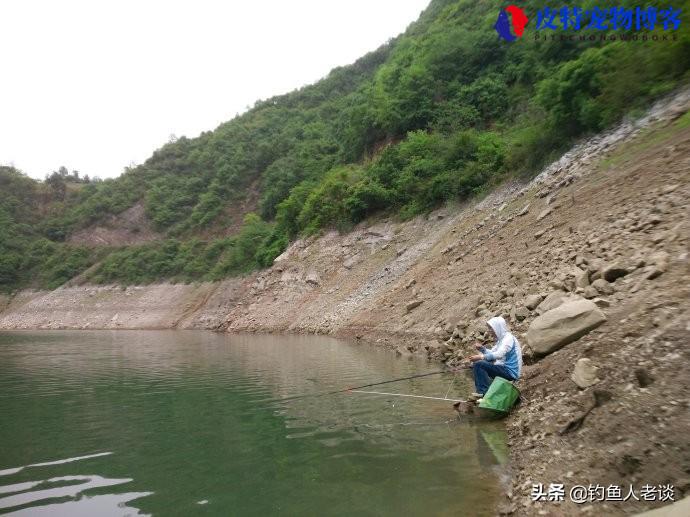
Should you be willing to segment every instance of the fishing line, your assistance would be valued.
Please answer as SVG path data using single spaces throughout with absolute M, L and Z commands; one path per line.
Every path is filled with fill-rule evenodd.
M 453 385 L 456 379 L 457 373 L 457 371 L 456 371 L 453 377 L 453 378 L 449 384 L 448 390 L 447 391 L 444 397 L 444 399 L 447 399 L 449 393 L 451 388 Z
M 357 386 L 343 389 L 320 393 L 302 395 L 294 396 L 276 400 L 276 402 L 280 402 L 291 401 L 305 398 L 314 397 L 314 398 L 349 392 L 354 392 L 354 390 L 359 390 L 363 388 L 371 387 L 380 385 L 390 383 L 433 375 L 444 373 L 447 373 L 447 370 L 441 370 L 432 372 L 384 381 Z
M 402 422 L 379 424 L 357 424 L 351 427 L 361 427 L 372 428 L 372 429 L 388 427 L 399 426 L 445 426 L 450 423 L 454 423 L 457 419 L 447 420 L 448 421 L 438 422 L 433 421 L 427 422 Z

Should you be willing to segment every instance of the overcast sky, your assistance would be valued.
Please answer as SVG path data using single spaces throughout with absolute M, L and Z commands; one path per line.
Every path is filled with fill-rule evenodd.
M 213 129 L 260 99 L 284 93 L 324 77 L 332 67 L 348 64 L 403 31 L 426 6 L 430 0 L 184 0 L 55 1 L 13 0 L 0 2 L 0 163 L 13 165 L 37 179 L 62 165 L 92 176 L 111 177 L 119 175 L 125 166 L 145 160 L 172 135 L 196 137 L 201 131 Z

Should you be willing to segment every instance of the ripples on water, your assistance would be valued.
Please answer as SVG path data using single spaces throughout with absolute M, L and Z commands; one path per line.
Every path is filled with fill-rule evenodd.
M 418 359 L 395 358 L 390 352 L 320 337 L 270 336 L 231 336 L 200 332 L 89 331 L 81 332 L 0 333 L 0 512 L 15 515 L 355 515 L 492 515 L 501 466 L 506 460 L 505 437 L 500 425 L 458 422 L 449 402 L 351 393 L 284 401 L 280 399 L 433 371 L 438 367 Z M 384 385 L 386 392 L 457 398 L 472 390 L 467 377 L 445 374 Z

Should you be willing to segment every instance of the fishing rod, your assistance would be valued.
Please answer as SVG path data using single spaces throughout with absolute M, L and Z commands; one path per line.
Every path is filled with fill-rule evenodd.
M 424 399 L 433 400 L 438 400 L 448 402 L 460 402 L 460 399 L 450 399 L 446 397 L 441 398 L 441 397 L 426 396 L 422 395 L 408 394 L 392 393 L 373 391 L 358 390 L 354 390 L 353 393 L 372 394 L 376 395 L 393 396 L 403 397 Z
M 363 385 L 354 387 L 350 387 L 343 389 L 320 393 L 301 395 L 279 399 L 278 402 L 291 401 L 306 398 L 315 397 L 313 398 L 332 395 L 341 393 L 350 392 L 364 388 L 376 386 L 389 383 L 434 375 L 443 373 L 447 373 L 447 370 L 441 370 L 432 372 L 405 377 L 373 383 Z

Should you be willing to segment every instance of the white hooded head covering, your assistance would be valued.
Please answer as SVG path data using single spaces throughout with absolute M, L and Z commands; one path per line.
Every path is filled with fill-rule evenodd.
M 502 340 L 505 335 L 509 333 L 505 319 L 500 316 L 490 318 L 487 323 L 492 329 L 493 329 L 496 335 L 498 343 Z

